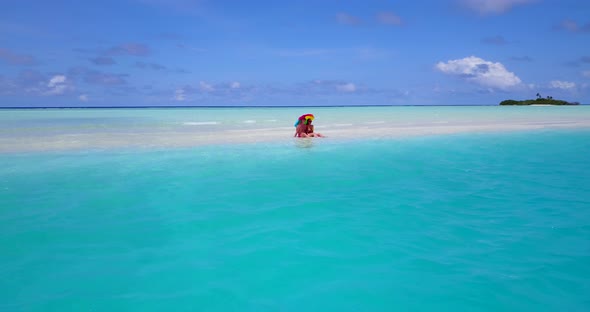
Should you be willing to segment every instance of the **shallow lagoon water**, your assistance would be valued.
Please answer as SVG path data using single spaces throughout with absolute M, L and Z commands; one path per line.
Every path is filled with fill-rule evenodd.
M 372 107 L 238 108 L 114 109 L 72 109 L 0 110 L 0 152 L 27 152 L 61 150 L 84 150 L 134 148 L 166 148 L 191 147 L 204 145 L 272 142 L 281 144 L 291 144 L 296 118 L 304 113 L 313 113 L 316 117 L 316 130 L 330 137 L 332 141 L 345 141 L 350 139 L 401 138 L 413 136 L 440 134 L 491 132 L 522 130 L 547 129 L 590 128 L 590 106 L 546 107 L 507 107 L 493 106 L 475 107 L 448 106 L 444 107 Z
M 173 146 L 134 144 L 116 146 L 97 143 L 91 148 L 48 148 L 36 151 L 14 150 L 0 154 L 0 303 L 0 311 L 78 311 L 82 310 L 179 311 L 210 310 L 220 311 L 431 310 L 482 310 L 587 311 L 590 305 L 590 198 L 589 129 L 582 127 L 548 127 L 520 130 L 508 129 L 399 136 L 349 137 L 332 132 L 328 126 L 321 130 L 332 136 L 323 140 L 276 139 Z M 43 121 L 58 131 L 73 133 L 63 122 Z M 44 127 L 29 120 L 28 133 Z M 216 121 L 208 118 L 185 118 L 183 122 Z M 318 130 L 324 113 L 315 113 Z M 250 122 L 235 127 L 254 127 Z

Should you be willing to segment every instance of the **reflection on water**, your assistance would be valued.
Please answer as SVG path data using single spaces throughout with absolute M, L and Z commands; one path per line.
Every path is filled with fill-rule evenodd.
M 313 138 L 297 138 L 295 139 L 294 139 L 296 147 L 301 148 L 310 148 L 314 146 Z

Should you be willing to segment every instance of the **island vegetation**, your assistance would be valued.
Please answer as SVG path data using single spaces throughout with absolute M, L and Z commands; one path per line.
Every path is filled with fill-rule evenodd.
M 551 96 L 543 97 L 538 93 L 536 94 L 537 98 L 535 99 L 523 100 L 519 101 L 515 100 L 505 100 L 500 103 L 500 105 L 579 105 L 579 102 L 569 102 L 555 99 Z

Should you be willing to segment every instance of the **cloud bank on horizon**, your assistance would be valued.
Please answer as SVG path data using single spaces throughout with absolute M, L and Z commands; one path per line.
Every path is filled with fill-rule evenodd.
M 292 3 L 261 1 L 244 2 L 195 0 L 108 0 L 98 3 L 58 1 L 50 3 L 9 0 L 0 6 L 0 107 L 55 106 L 277 105 L 427 105 L 496 104 L 505 99 L 533 98 L 536 93 L 590 104 L 590 2 L 578 0 L 555 2 L 536 0 L 477 0 L 419 1 L 395 4 L 380 1 L 324 2 L 300 1 Z

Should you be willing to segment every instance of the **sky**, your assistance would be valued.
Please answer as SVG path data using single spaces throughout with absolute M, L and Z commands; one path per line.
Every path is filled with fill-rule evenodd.
M 385 105 L 495 105 L 506 99 L 532 99 L 537 94 L 584 104 L 590 104 L 590 0 L 458 0 L 370 1 L 302 0 L 298 1 L 150 0 L 55 1 L 1 0 L 0 9 L 0 107 L 96 106 L 276 106 Z

